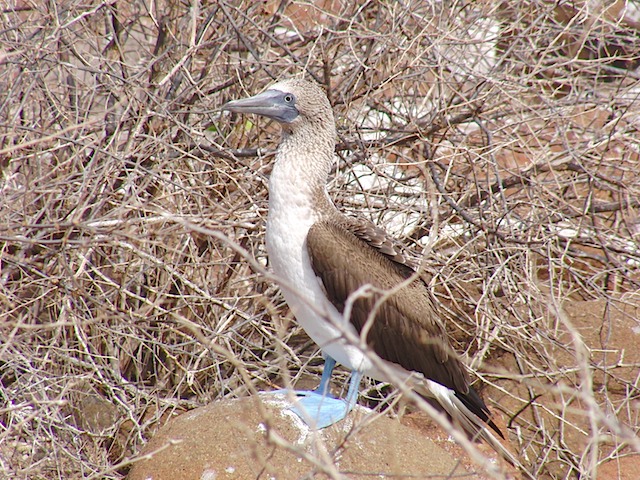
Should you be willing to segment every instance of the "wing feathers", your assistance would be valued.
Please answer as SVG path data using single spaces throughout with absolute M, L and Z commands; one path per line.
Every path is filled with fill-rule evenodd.
M 418 278 L 394 292 L 380 304 L 375 304 L 385 293 L 395 289 L 415 273 L 406 257 L 381 229 L 368 227 L 364 222 L 354 223 L 343 217 L 338 221 L 321 221 L 312 226 L 307 237 L 307 248 L 314 271 L 321 280 L 330 301 L 342 314 L 350 295 L 364 285 L 370 285 L 380 290 L 378 294 L 357 298 L 353 303 L 349 320 L 360 334 L 367 327 L 366 341 L 380 358 L 402 366 L 405 370 L 420 372 L 425 378 L 449 389 L 449 408 L 444 408 L 454 419 L 457 415 L 451 408 L 461 409 L 464 418 L 462 424 L 471 436 L 480 435 L 492 444 L 490 435 L 477 426 L 485 422 L 499 435 L 504 438 L 502 433 L 489 416 L 490 412 L 478 395 L 471 387 L 465 367 L 450 346 L 446 332 L 437 313 L 430 293 L 424 282 Z M 377 307 L 375 316 L 371 321 L 370 314 Z
M 438 317 L 428 290 L 422 281 L 417 279 L 393 294 L 379 306 L 374 320 L 368 330 L 367 342 L 381 358 L 400 365 L 407 370 L 421 372 L 426 377 L 462 394 L 467 394 L 469 390 L 469 380 L 464 367 L 449 345 L 446 333 Z M 389 291 L 408 279 L 414 272 L 408 265 L 394 261 L 377 246 L 371 246 L 343 227 L 332 222 L 318 222 L 308 231 L 307 246 L 314 270 L 321 280 L 329 298 L 339 311 L 343 313 L 348 296 L 361 287 L 368 284 L 383 291 Z M 366 298 L 360 297 L 353 303 L 350 321 L 358 332 L 362 331 L 381 293 Z
M 341 217 L 337 223 L 373 248 L 377 250 L 384 255 L 397 264 L 406 266 L 413 270 L 417 268 L 418 264 L 415 258 L 409 256 L 404 246 L 391 237 L 383 230 L 367 220 L 357 217 Z

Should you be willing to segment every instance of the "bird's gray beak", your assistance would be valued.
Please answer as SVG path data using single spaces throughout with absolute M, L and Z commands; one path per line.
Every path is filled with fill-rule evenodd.
M 300 114 L 295 106 L 295 99 L 292 95 L 276 90 L 271 89 L 252 97 L 231 101 L 223 105 L 220 109 L 238 113 L 251 113 L 268 117 L 280 122 L 286 123 L 290 123 Z

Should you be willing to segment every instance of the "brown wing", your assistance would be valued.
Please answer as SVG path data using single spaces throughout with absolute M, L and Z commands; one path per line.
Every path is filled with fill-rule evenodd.
M 367 342 L 381 358 L 400 365 L 407 370 L 421 372 L 426 377 L 464 395 L 469 392 L 469 380 L 464 367 L 449 345 L 446 333 L 441 324 L 426 285 L 420 280 L 416 280 L 392 295 L 380 306 L 367 334 Z M 328 297 L 337 309 L 342 313 L 350 293 L 367 284 L 386 291 L 392 289 L 412 275 L 413 271 L 404 261 L 399 252 L 394 253 L 393 245 L 384 240 L 386 236 L 382 230 L 373 230 L 369 240 L 361 233 L 357 235 L 341 224 L 334 222 L 317 222 L 309 231 L 307 245 L 314 271 L 322 281 Z M 360 298 L 354 302 L 350 320 L 358 332 L 361 332 L 380 294 L 369 298 Z
M 336 219 L 336 223 L 352 233 L 357 237 L 396 263 L 407 266 L 412 269 L 417 268 L 418 262 L 415 256 L 410 256 L 406 248 L 383 230 L 371 222 L 360 217 L 341 217 Z

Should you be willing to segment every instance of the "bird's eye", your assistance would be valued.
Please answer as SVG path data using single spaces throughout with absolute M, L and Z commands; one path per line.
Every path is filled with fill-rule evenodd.
M 293 95 L 289 94 L 288 94 L 284 96 L 284 101 L 287 103 L 292 103 L 294 99 Z

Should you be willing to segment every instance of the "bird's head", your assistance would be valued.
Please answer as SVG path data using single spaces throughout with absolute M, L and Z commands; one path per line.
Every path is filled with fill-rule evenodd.
M 238 113 L 251 113 L 264 116 L 277 121 L 288 131 L 293 131 L 302 126 L 311 126 L 315 128 L 327 127 L 334 128 L 334 120 L 331 106 L 323 89 L 315 83 L 301 79 L 288 79 L 273 84 L 261 93 L 252 97 L 231 101 L 222 106 L 222 110 Z

